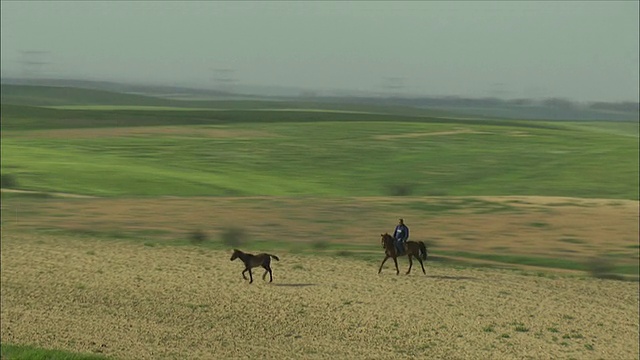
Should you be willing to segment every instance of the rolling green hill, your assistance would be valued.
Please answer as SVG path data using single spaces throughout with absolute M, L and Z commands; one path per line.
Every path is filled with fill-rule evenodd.
M 320 111 L 392 114 L 410 116 L 423 116 L 456 117 L 455 112 L 438 110 L 424 109 L 408 106 L 380 106 L 372 104 L 355 104 L 340 102 L 325 102 L 270 100 L 181 100 L 159 97 L 128 94 L 99 90 L 67 87 L 18 85 L 2 84 L 0 101 L 3 106 L 13 105 L 45 107 L 60 109 L 83 110 L 206 110 L 286 110 Z M 464 114 L 465 118 L 471 117 Z
M 544 129 L 507 126 L 418 123 L 390 121 L 372 122 L 362 121 L 245 123 L 220 126 L 190 126 L 143 128 L 137 132 L 128 132 L 122 128 L 85 131 L 3 132 L 2 173 L 14 173 L 21 188 L 105 196 L 212 195 L 316 195 L 339 196 L 424 195 L 539 195 L 638 199 L 638 138 L 574 129 Z
M 157 108 L 168 103 L 149 105 L 136 96 L 121 94 L 112 98 L 113 105 L 86 105 L 102 92 L 71 93 L 65 101 L 58 97 L 60 109 L 2 103 L 2 174 L 11 177 L 15 188 L 106 196 L 280 195 L 365 196 L 410 195 L 535 195 L 638 199 L 638 124 L 627 122 L 560 122 L 466 119 L 335 109 L 247 109 Z M 80 109 L 67 106 L 83 103 Z

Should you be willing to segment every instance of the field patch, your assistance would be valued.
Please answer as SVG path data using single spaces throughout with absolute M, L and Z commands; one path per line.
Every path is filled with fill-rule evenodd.
M 169 197 L 153 199 L 144 198 L 122 199 L 98 198 L 43 198 L 23 197 L 13 194 L 3 200 L 3 230 L 30 231 L 112 238 L 151 244 L 168 244 L 189 243 L 196 233 L 205 240 L 202 245 L 222 243 L 227 232 L 241 230 L 243 244 L 285 248 L 310 247 L 321 253 L 333 253 L 337 250 L 357 251 L 369 258 L 381 257 L 380 233 L 392 231 L 398 217 L 404 217 L 411 230 L 411 239 L 425 241 L 432 255 L 480 260 L 517 266 L 515 259 L 524 259 L 529 266 L 539 263 L 541 270 L 550 270 L 565 259 L 567 264 L 558 268 L 585 271 L 589 262 L 598 258 L 608 258 L 614 267 L 626 275 L 638 275 L 637 231 L 639 212 L 638 202 L 621 200 L 530 197 L 377 197 L 360 198 L 276 197 L 201 197 L 185 198 Z
M 263 283 L 259 270 L 252 285 L 241 279 L 241 263 L 229 261 L 230 251 L 208 250 L 195 247 L 150 247 L 132 243 L 45 235 L 7 234 L 3 231 L 2 252 L 2 342 L 79 352 L 99 352 L 110 357 L 126 359 L 185 358 L 195 359 L 251 357 L 286 358 L 395 358 L 452 357 L 462 359 L 495 358 L 511 359 L 570 358 L 638 358 L 638 309 L 637 284 L 617 281 L 526 276 L 510 271 L 448 268 L 427 261 L 427 275 L 396 276 L 389 265 L 378 276 L 376 264 L 349 258 L 315 257 L 274 251 L 281 261 L 273 263 L 274 283 Z
M 245 129 L 230 129 L 224 126 L 168 126 L 164 127 L 156 126 L 142 126 L 139 127 L 86 128 L 72 129 L 37 130 L 24 132 L 16 132 L 11 135 L 17 138 L 42 139 L 83 139 L 125 137 L 186 137 L 209 138 L 233 138 L 240 139 L 263 138 L 276 137 L 277 135 L 265 131 Z
M 13 189 L 75 193 L 98 196 L 299 196 L 455 196 L 530 195 L 638 199 L 638 182 L 637 139 L 541 122 L 504 122 L 499 125 L 477 121 L 473 124 L 411 122 L 404 118 L 386 115 L 386 121 L 374 120 L 375 115 L 363 115 L 359 121 L 349 121 L 340 114 L 324 114 L 327 118 L 321 121 L 315 118 L 319 113 L 287 112 L 256 112 L 140 111 L 136 112 L 88 111 L 84 114 L 75 114 L 71 111 L 40 109 L 55 112 L 15 120 L 16 130 L 7 129 L 3 105 L 2 172 L 15 178 Z M 511 133 L 525 130 L 531 136 L 517 137 Z M 31 121 L 47 123 L 45 127 L 30 127 Z
M 421 124 L 401 122 L 310 122 L 255 124 L 240 123 L 211 125 L 129 126 L 117 125 L 129 122 L 124 115 L 108 121 L 102 128 L 92 127 L 53 130 L 3 131 L 3 154 L 2 171 L 15 179 L 14 189 L 74 193 L 98 196 L 254 196 L 259 195 L 284 196 L 374 196 L 403 195 L 422 196 L 531 195 L 637 199 L 637 140 L 605 134 L 573 130 L 530 129 L 531 136 L 522 138 L 508 135 L 515 127 L 480 124 L 463 128 L 482 135 L 459 133 L 460 127 L 453 124 Z M 375 140 L 380 136 L 402 136 L 396 141 Z M 450 133 L 446 135 L 420 137 L 431 133 Z M 179 120 L 163 113 L 167 121 Z
M 455 130 L 449 131 L 425 132 L 421 132 L 401 134 L 389 135 L 378 135 L 373 137 L 376 139 L 380 139 L 385 140 L 403 138 L 412 138 L 430 136 L 443 136 L 447 135 L 470 134 L 491 134 L 491 132 L 487 132 L 479 131 L 468 129 L 459 129 Z
M 109 359 L 99 354 L 80 353 L 58 350 L 46 349 L 25 345 L 21 345 L 1 344 L 0 352 L 3 359 L 12 359 L 16 360 L 25 359 L 35 359 L 58 360 L 106 360 Z M 100 352 L 97 349 L 96 352 Z

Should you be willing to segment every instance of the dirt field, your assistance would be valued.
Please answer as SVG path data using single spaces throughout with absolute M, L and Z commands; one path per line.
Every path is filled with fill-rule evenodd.
M 393 230 L 399 217 L 403 217 L 411 230 L 411 239 L 426 241 L 434 252 L 448 250 L 495 254 L 518 254 L 572 259 L 578 261 L 605 254 L 614 254 L 622 264 L 638 264 L 638 237 L 639 205 L 638 201 L 541 197 L 403 198 L 284 198 L 274 197 L 232 198 L 216 197 L 211 198 L 110 199 L 92 198 L 11 199 L 3 202 L 3 228 L 9 230 L 51 229 L 80 234 L 105 233 L 118 237 L 132 236 L 142 241 L 163 242 L 187 237 L 193 230 L 201 230 L 214 239 L 229 226 L 243 228 L 250 240 L 299 242 L 306 243 L 324 241 L 335 243 L 364 244 L 378 246 L 380 233 Z
M 525 276 L 512 271 L 449 268 L 427 263 L 427 277 L 420 272 L 397 276 L 388 266 L 378 276 L 377 265 L 348 258 L 312 257 L 280 253 L 281 262 L 274 262 L 274 284 L 263 283 L 260 270 L 253 285 L 241 280 L 241 263 L 228 261 L 231 253 L 187 247 L 144 246 L 128 242 L 90 240 L 2 232 L 2 342 L 25 344 L 87 352 L 99 352 L 121 359 L 303 358 L 370 359 L 412 358 L 466 359 L 638 359 L 638 283 L 603 280 Z
M 241 277 L 242 264 L 229 261 L 230 252 L 206 248 L 161 245 L 200 229 L 216 239 L 222 229 L 237 225 L 249 234 L 249 240 L 378 244 L 380 232 L 392 230 L 398 217 L 404 217 L 412 230 L 412 239 L 428 241 L 432 255 L 449 249 L 479 253 L 522 254 L 581 260 L 604 253 L 614 255 L 619 263 L 638 264 L 638 201 L 531 197 L 469 198 L 164 198 L 158 199 L 44 198 L 2 198 L 2 342 L 86 352 L 99 352 L 121 359 L 303 358 L 370 359 L 411 358 L 467 359 L 638 359 L 638 283 L 563 276 L 530 275 L 504 270 L 453 268 L 427 261 L 427 276 L 416 267 L 410 276 L 396 276 L 391 262 L 377 275 L 378 262 L 361 261 L 353 257 L 308 256 L 274 249 L 282 261 L 273 263 L 275 283 L 265 285 L 258 270 L 255 283 L 249 286 Z M 400 259 L 401 272 L 407 268 L 406 259 Z

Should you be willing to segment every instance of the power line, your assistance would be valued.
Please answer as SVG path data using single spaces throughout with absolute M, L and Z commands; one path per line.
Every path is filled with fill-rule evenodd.
M 46 59 L 50 56 L 50 51 L 32 50 L 20 51 L 21 55 L 19 62 L 20 63 L 23 77 L 33 79 L 42 77 L 43 68 L 51 62 Z
M 215 83 L 218 90 L 225 92 L 233 92 L 234 84 L 235 86 L 236 80 L 234 76 L 235 69 L 223 68 L 218 69 L 213 69 L 214 74 L 213 79 Z
M 382 87 L 386 93 L 391 95 L 398 96 L 402 91 L 405 87 L 404 80 L 405 82 L 405 78 L 401 77 L 384 77 Z

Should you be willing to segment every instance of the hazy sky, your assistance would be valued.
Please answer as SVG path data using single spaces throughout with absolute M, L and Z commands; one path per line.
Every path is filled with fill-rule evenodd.
M 42 2 L 1 0 L 1 68 L 3 76 L 22 74 L 24 60 L 49 62 L 39 71 L 48 76 L 143 80 L 167 83 L 215 86 L 216 69 L 233 69 L 226 75 L 241 84 L 296 86 L 321 89 L 349 89 L 381 92 L 393 77 L 403 91 L 425 95 L 493 96 L 512 98 L 557 96 L 578 100 L 639 101 L 639 1 L 583 1 L 553 2 L 549 1 L 443 2 L 356 1 L 352 2 L 306 1 L 293 2 L 149 1 L 52 1 Z M 25 56 L 23 51 L 47 51 L 42 57 Z

